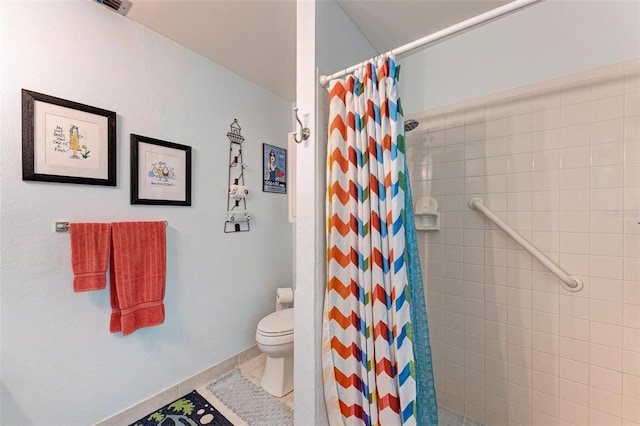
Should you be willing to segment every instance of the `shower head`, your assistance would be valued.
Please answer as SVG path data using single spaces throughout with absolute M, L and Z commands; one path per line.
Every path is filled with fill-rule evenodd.
M 404 124 L 404 128 L 405 132 L 408 132 L 413 130 L 418 127 L 419 123 L 418 121 L 410 119 L 407 119 Z

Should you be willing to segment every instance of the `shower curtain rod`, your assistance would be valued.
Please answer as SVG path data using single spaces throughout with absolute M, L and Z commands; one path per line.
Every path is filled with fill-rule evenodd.
M 481 24 L 488 22 L 544 0 L 516 0 L 509 3 L 456 24 L 434 33 L 399 47 L 381 55 L 376 56 L 376 58 L 380 56 L 384 57 L 392 55 L 399 55 L 420 47 L 422 47 L 472 28 Z M 321 75 L 318 80 L 323 87 L 327 87 L 331 80 L 337 78 L 350 74 L 357 70 L 375 58 L 373 58 L 355 65 L 330 75 Z

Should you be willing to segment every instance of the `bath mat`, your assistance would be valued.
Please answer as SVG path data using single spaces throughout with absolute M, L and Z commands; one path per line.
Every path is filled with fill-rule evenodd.
M 237 368 L 211 383 L 208 388 L 221 402 L 248 424 L 252 426 L 284 426 L 293 425 L 293 410 L 242 375 Z
M 146 426 L 169 425 L 192 426 L 208 425 L 211 426 L 234 426 L 222 414 L 212 407 L 210 403 L 196 391 L 194 391 L 188 394 L 131 424 L 130 426 Z

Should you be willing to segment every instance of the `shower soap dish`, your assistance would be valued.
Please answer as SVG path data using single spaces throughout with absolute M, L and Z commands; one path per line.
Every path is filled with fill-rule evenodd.
M 415 223 L 416 230 L 423 231 L 435 231 L 440 230 L 440 214 L 438 211 L 438 203 L 433 197 L 422 197 L 416 201 L 414 209 Z

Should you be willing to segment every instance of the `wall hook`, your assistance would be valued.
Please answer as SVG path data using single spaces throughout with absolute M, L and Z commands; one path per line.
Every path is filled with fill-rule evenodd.
M 298 116 L 298 108 L 294 108 L 295 115 L 296 119 L 300 125 L 301 129 L 300 134 L 300 139 L 298 139 L 297 135 L 294 135 L 294 139 L 296 143 L 300 143 L 303 141 L 308 139 L 310 135 L 310 130 L 308 127 L 304 127 Z

